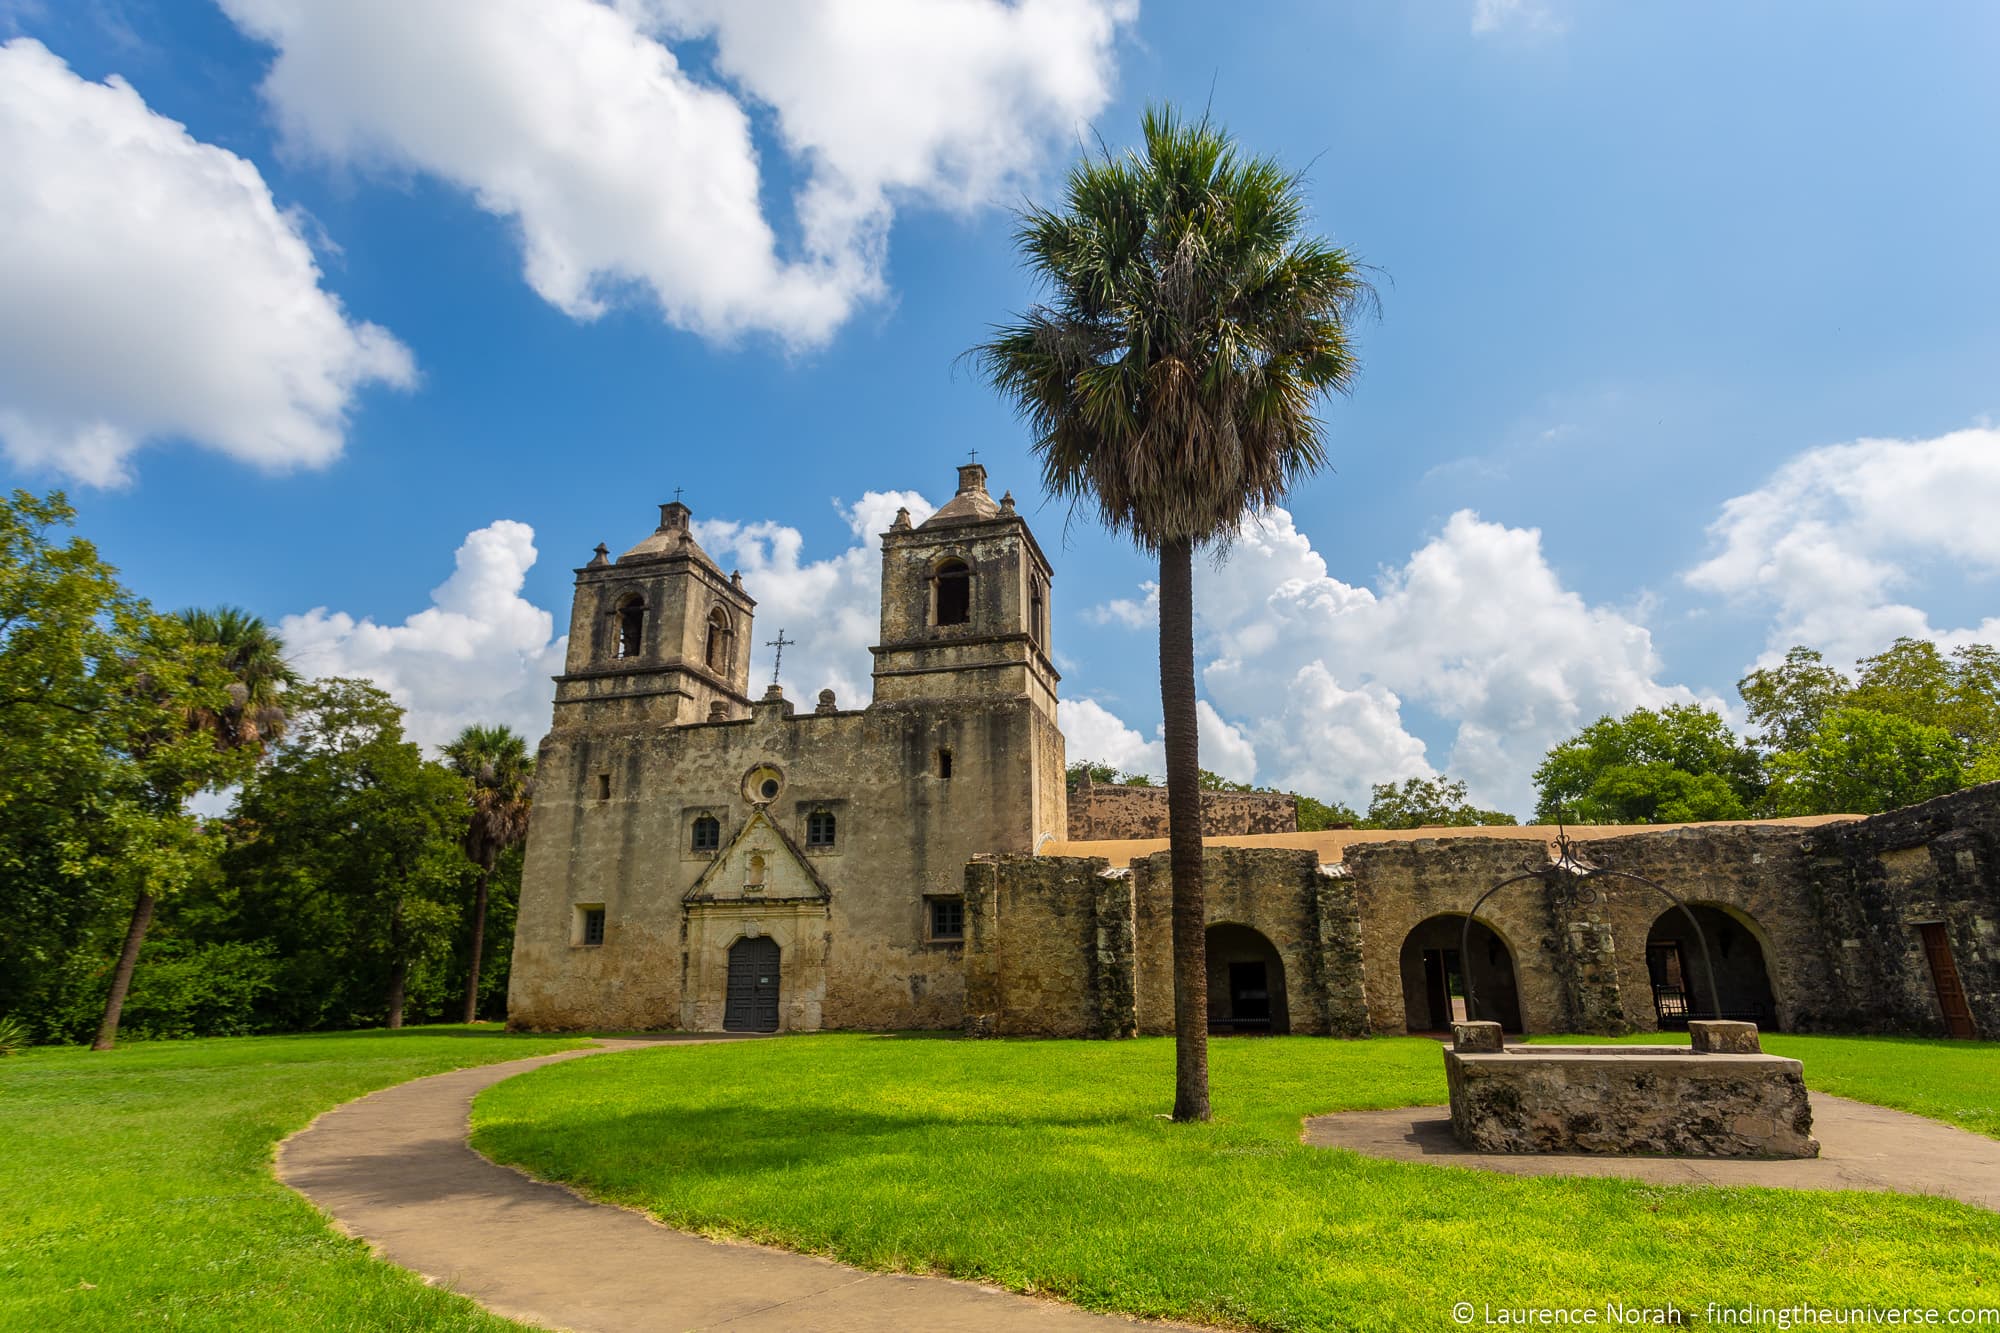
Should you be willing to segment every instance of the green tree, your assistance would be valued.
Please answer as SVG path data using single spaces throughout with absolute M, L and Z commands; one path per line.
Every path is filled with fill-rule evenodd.
M 1066 764 L 1066 783 L 1071 787 L 1077 786 L 1087 774 L 1093 784 L 1113 784 L 1118 780 L 1119 772 L 1115 766 L 1098 761 L 1080 760 Z
M 60 492 L 41 498 L 17 489 L 0 506 L 0 1011 L 22 1017 L 40 1040 L 55 1037 L 54 1018 L 90 980 L 96 932 L 117 908 L 133 790 L 120 755 L 133 734 L 158 729 L 168 716 L 132 688 L 151 615 L 86 539 L 65 535 L 76 515 Z
M 1758 753 L 1737 739 L 1719 713 L 1692 703 L 1657 709 L 1638 708 L 1621 718 L 1603 717 L 1550 750 L 1534 776 L 1538 791 L 1537 820 L 1590 824 L 1647 824 L 1747 818 L 1762 797 L 1763 781 Z
M 1830 712 L 1803 746 L 1774 755 L 1771 760 L 1771 812 L 1781 816 L 1841 813 L 1870 814 L 1907 805 L 1958 789 L 1964 780 L 1964 745 L 1946 729 L 1897 714 L 1844 706 Z
M 293 727 L 264 768 L 247 784 L 238 808 L 238 845 L 230 853 L 236 874 L 262 883 L 263 892 L 336 900 L 328 919 L 353 932 L 357 951 L 377 959 L 384 991 L 380 1007 L 390 1028 L 402 1026 L 413 964 L 437 960 L 448 950 L 460 895 L 469 871 L 462 848 L 471 816 L 464 780 L 403 737 L 401 709 L 387 694 L 369 682 L 336 678 L 312 682 L 291 692 Z
M 2000 653 L 1988 645 L 1967 645 L 1946 656 L 1932 641 L 1902 637 L 1883 652 L 1858 662 L 1855 685 L 1843 701 L 1851 706 L 1904 717 L 1924 725 L 1941 727 L 1967 746 L 1981 748 L 2000 743 Z
M 1459 779 L 1409 777 L 1402 783 L 1373 784 L 1370 807 L 1360 826 L 1375 829 L 1516 825 L 1516 818 L 1504 812 L 1476 808 L 1470 803 L 1466 784 Z
M 1816 730 L 1825 714 L 1843 701 L 1850 683 L 1838 669 L 1828 666 L 1818 651 L 1802 646 L 1793 646 L 1780 666 L 1754 670 L 1737 682 L 1739 693 L 1745 702 L 1750 722 L 1761 730 L 1762 744 L 1775 751 L 1799 747 Z
M 1297 804 L 1297 826 L 1300 832 L 1322 831 L 1330 829 L 1358 827 L 1362 822 L 1362 817 L 1350 807 L 1338 802 L 1327 803 L 1306 795 L 1294 793 Z
M 476 1020 L 489 899 L 496 866 L 504 853 L 525 842 L 528 829 L 535 761 L 522 738 L 505 725 L 489 726 L 468 726 L 444 748 L 446 762 L 469 786 L 471 816 L 463 842 L 464 852 L 478 870 L 473 915 L 463 1019 L 467 1024 Z
M 1219 127 L 1155 108 L 1143 116 L 1141 150 L 1085 159 L 1069 171 L 1063 209 L 1029 208 L 1015 237 L 1047 298 L 971 352 L 986 375 L 1029 423 L 1048 492 L 1094 511 L 1101 522 L 1159 559 L 1161 688 L 1167 769 L 1175 981 L 1176 1121 L 1209 1118 L 1204 894 L 1193 641 L 1192 559 L 1196 547 L 1225 545 L 1248 515 L 1279 501 L 1293 483 L 1326 465 L 1322 424 L 1314 414 L 1322 394 L 1348 390 L 1359 367 L 1349 329 L 1374 293 L 1348 253 L 1310 234 L 1302 179 L 1268 158 L 1245 156 Z
M 234 607 L 185 610 L 148 627 L 146 645 L 190 673 L 184 676 L 155 664 L 143 673 L 141 689 L 178 714 L 173 724 L 155 729 L 129 751 L 145 773 L 144 807 L 149 813 L 151 831 L 134 847 L 144 847 L 152 867 L 138 887 L 133 913 L 92 1049 L 105 1050 L 114 1045 L 133 974 L 160 895 L 186 885 L 202 864 L 216 857 L 222 844 L 185 811 L 186 799 L 201 789 L 225 786 L 241 779 L 263 754 L 266 742 L 283 733 L 285 715 L 280 701 L 283 689 L 296 678 L 284 660 L 281 640 L 260 619 Z M 196 671 L 208 674 L 202 687 L 193 687 Z

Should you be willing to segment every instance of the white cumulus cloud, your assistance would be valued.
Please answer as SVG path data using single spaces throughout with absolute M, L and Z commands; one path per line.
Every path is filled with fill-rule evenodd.
M 485 0 L 474 6 L 447 0 L 220 0 L 237 25 L 279 52 L 262 89 L 295 149 L 331 162 L 425 174 L 450 183 L 519 230 L 526 279 L 542 297 L 576 318 L 592 318 L 624 295 L 645 292 L 669 322 L 713 339 L 764 331 L 798 346 L 823 342 L 859 303 L 881 296 L 888 230 L 898 207 L 911 200 L 962 209 L 1016 189 L 1050 145 L 1109 101 L 1116 34 L 1136 13 L 1134 0 L 841 0 L 748 5 L 691 0 Z M 792 204 L 798 242 L 788 245 L 763 211 L 768 181 L 752 122 L 767 113 L 799 181 Z M 673 47 L 698 41 L 721 82 L 690 70 Z
M 389 691 L 406 710 L 409 737 L 431 747 L 449 740 L 468 723 L 506 723 L 535 745 L 549 727 L 554 689 L 550 678 L 562 671 L 567 639 L 555 637 L 553 616 L 521 596 L 527 572 L 537 559 L 533 528 L 523 522 L 502 519 L 470 533 L 457 551 L 455 571 L 431 593 L 431 605 L 394 625 L 321 607 L 282 619 L 278 628 L 291 662 L 304 676 L 365 676 Z
M 347 317 L 338 298 L 325 290 L 301 218 L 279 209 L 256 166 L 225 149 L 196 141 L 180 123 L 155 113 L 126 81 L 87 82 L 38 42 L 19 37 L 0 48 L 0 306 L 0 444 L 22 466 L 54 469 L 93 486 L 129 481 L 129 456 L 149 440 L 183 439 L 264 468 L 323 465 L 339 455 L 356 393 L 372 381 L 407 387 L 416 379 L 412 355 L 388 331 Z
M 1768 649 L 1773 658 L 1793 643 L 1818 647 L 1838 660 L 1876 653 L 1898 636 L 1936 639 L 1947 644 L 2000 638 L 2000 616 L 1974 627 L 1936 628 L 1925 611 L 1900 598 L 1931 564 L 1986 577 L 2000 571 L 2000 429 L 1979 426 L 1924 440 L 1868 439 L 1807 450 L 1780 467 L 1762 486 L 1728 500 L 1709 530 L 1716 550 L 1685 577 L 1693 587 L 1774 609 Z
M 1523 813 L 1533 804 L 1530 774 L 1549 746 L 1603 714 L 1693 699 L 1690 690 L 1658 681 L 1661 665 L 1645 626 L 1621 611 L 1589 604 L 1563 585 L 1542 552 L 1539 532 L 1484 521 L 1469 510 L 1453 514 L 1441 532 L 1370 589 L 1336 579 L 1288 511 L 1278 507 L 1242 529 L 1224 565 L 1198 564 L 1195 589 L 1202 682 L 1210 701 L 1252 747 L 1258 781 L 1365 806 L 1371 785 L 1446 770 L 1466 780 L 1479 803 Z M 1449 755 L 1436 764 L 1402 718 L 1405 701 L 1418 702 L 1455 728 Z

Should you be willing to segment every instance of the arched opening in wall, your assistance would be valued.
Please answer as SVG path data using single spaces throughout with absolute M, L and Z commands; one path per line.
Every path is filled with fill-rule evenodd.
M 1754 1022 L 1767 1031 L 1776 1029 L 1777 1012 L 1760 930 L 1746 914 L 1716 905 L 1690 904 L 1714 964 L 1715 996 L 1722 1008 L 1721 1018 Z M 1646 937 L 1646 960 L 1656 1017 L 1661 1030 L 1684 1030 L 1690 1017 L 1710 1018 L 1709 986 L 1702 948 L 1686 915 L 1676 906 L 1656 917 Z
M 1031 583 L 1031 605 L 1029 625 L 1030 632 L 1035 642 L 1046 648 L 1048 641 L 1048 628 L 1046 624 L 1046 595 L 1044 587 L 1040 579 L 1036 578 Z
M 1406 1030 L 1412 1033 L 1447 1033 L 1451 1024 L 1474 1018 L 1500 1022 L 1506 1032 L 1523 1032 L 1513 955 L 1505 941 L 1482 921 L 1472 923 L 1468 957 L 1461 956 L 1465 919 L 1464 913 L 1435 915 L 1418 924 L 1406 937 L 1401 951 L 1400 968 L 1405 1002 Z M 1465 999 L 1468 962 L 1477 996 L 1479 1014 L 1469 1015 Z
M 729 949 L 724 1030 L 767 1032 L 776 1031 L 779 1025 L 780 950 L 776 942 L 766 936 L 740 938 Z
M 644 599 L 637 594 L 632 594 L 621 600 L 617 609 L 616 657 L 622 659 L 639 657 L 643 650 L 645 610 Z
M 1210 925 L 1206 933 L 1209 1023 L 1211 1033 L 1287 1034 L 1290 1030 L 1283 961 L 1272 943 L 1258 930 L 1232 922 Z
M 729 668 L 731 631 L 728 616 L 720 607 L 712 610 L 708 618 L 705 651 L 705 665 L 712 671 L 726 674 Z
M 935 623 L 940 626 L 961 625 L 970 622 L 970 594 L 971 570 L 963 560 L 951 559 L 940 564 L 934 575 L 934 593 Z

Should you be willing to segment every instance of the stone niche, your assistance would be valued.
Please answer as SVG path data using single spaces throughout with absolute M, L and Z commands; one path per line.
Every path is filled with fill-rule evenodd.
M 1504 1046 L 1497 1022 L 1454 1024 L 1454 1048 L 1444 1051 L 1454 1136 L 1465 1146 L 1482 1152 L 1620 1154 L 1720 1157 L 1811 1158 L 1819 1153 L 1800 1062 L 1762 1053 L 1754 1023 L 1691 1021 L 1692 1046 Z

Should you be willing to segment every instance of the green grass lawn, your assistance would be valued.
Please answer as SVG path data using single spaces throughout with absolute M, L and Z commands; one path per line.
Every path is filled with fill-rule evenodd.
M 694 1231 L 754 1238 L 871 1267 L 973 1276 L 1099 1308 L 1281 1329 L 1448 1329 L 1453 1301 L 1539 1307 L 1678 1304 L 1699 1325 L 1707 1302 L 2000 1306 L 2000 1217 L 1966 1205 L 1897 1195 L 1660 1187 L 1615 1180 L 1509 1178 L 1471 1170 L 1385 1162 L 1299 1144 L 1302 1115 L 1443 1101 L 1440 1048 L 1430 1040 L 1235 1039 L 1212 1045 L 1215 1123 L 1178 1127 L 1157 1116 L 1170 1102 L 1172 1043 L 986 1041 L 834 1034 L 716 1047 L 666 1048 L 563 1064 L 493 1087 L 475 1103 L 476 1144 L 487 1153 Z M 1774 1037 L 1769 1047 L 1804 1059 L 1812 1086 L 1910 1108 L 1995 1132 L 2000 1070 L 1995 1048 L 1912 1041 Z
M 568 1048 L 574 1041 L 509 1037 L 492 1028 L 432 1028 L 385 1032 L 131 1044 L 101 1055 L 74 1048 L 34 1049 L 0 1060 L 0 1329 L 133 1328 L 411 1330 L 516 1327 L 369 1255 L 364 1244 L 335 1235 L 312 1207 L 272 1178 L 270 1164 L 274 1142 L 340 1102 L 417 1076 Z

